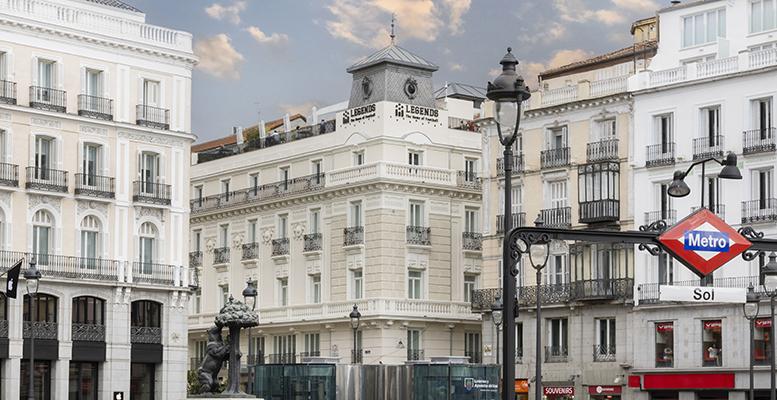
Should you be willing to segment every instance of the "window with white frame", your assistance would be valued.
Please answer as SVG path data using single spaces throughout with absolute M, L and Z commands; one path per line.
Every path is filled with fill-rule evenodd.
M 777 26 L 777 8 L 774 0 L 762 0 L 758 1 L 751 1 L 749 4 L 750 8 L 749 33 L 755 33 L 775 29 Z
M 249 174 L 248 180 L 249 196 L 255 197 L 258 196 L 258 192 L 260 189 L 260 177 L 259 173 L 255 173 L 253 174 Z
M 568 318 L 554 318 L 546 320 L 547 332 L 547 338 L 549 349 L 548 355 L 551 359 L 555 357 L 565 358 L 568 354 Z
M 682 37 L 682 47 L 688 47 L 707 43 L 716 42 L 718 38 L 726 38 L 726 8 L 718 10 L 712 11 L 690 16 L 683 18 Z
M 482 363 L 480 333 L 466 332 L 465 335 L 465 356 L 469 358 L 469 362 L 478 364 Z
M 766 168 L 768 169 L 753 170 L 751 173 L 752 199 L 757 201 L 758 209 L 770 209 L 772 204 L 774 195 L 773 182 L 773 168 Z
M 228 225 L 220 225 L 219 228 L 219 240 L 218 242 L 219 246 L 217 247 L 223 248 L 228 247 Z
M 365 162 L 365 156 L 364 151 L 358 151 L 360 152 L 355 152 L 354 151 L 352 160 L 354 166 L 363 165 Z
M 549 285 L 560 285 L 568 283 L 567 259 L 567 255 L 550 255 L 548 261 L 546 268 L 544 269 L 545 281 Z
M 352 281 L 351 288 L 351 299 L 360 299 L 364 297 L 364 291 L 363 270 L 356 270 L 351 272 L 351 277 Z
M 103 173 L 103 146 L 95 143 L 88 142 L 82 144 L 82 177 L 79 183 L 85 186 L 94 187 L 107 191 L 111 190 L 110 185 L 104 180 Z
M 662 145 L 660 153 L 669 153 L 674 142 L 673 133 L 673 115 L 670 113 L 654 116 L 654 143 Z
M 674 208 L 673 207 L 673 198 L 669 196 L 667 191 L 669 184 L 664 182 L 665 183 L 654 183 L 654 198 L 655 210 L 649 219 L 650 220 L 645 222 L 648 223 L 658 220 L 664 220 L 668 223 L 673 222 L 676 217 Z
M 425 227 L 424 214 L 424 204 L 421 202 L 412 201 L 409 203 L 408 222 L 408 226 L 413 227 Z
M 476 290 L 477 280 L 477 276 L 470 274 L 464 274 L 464 291 L 463 302 L 472 302 L 472 293 Z
M 350 227 L 359 227 L 363 226 L 362 217 L 362 206 L 361 202 L 352 202 L 350 208 Z
M 202 306 L 202 293 L 201 289 L 197 289 L 193 298 L 193 313 L 196 314 L 200 314 L 202 309 L 201 304 Z
M 100 258 L 100 242 L 99 238 L 100 234 L 100 224 L 98 219 L 94 216 L 89 215 L 84 218 L 83 219 L 80 226 L 81 236 L 81 258 L 84 259 L 80 268 L 88 268 L 92 269 L 96 268 L 96 260 Z
M 279 179 L 278 188 L 279 192 L 286 192 L 290 190 L 291 181 L 290 168 L 288 167 L 279 168 Z
M 258 242 L 257 229 L 257 220 L 248 220 L 246 227 L 246 243 L 253 244 Z
M 776 47 L 777 43 L 765 43 L 767 44 L 763 44 L 754 46 L 749 46 L 748 49 L 751 53 L 753 52 L 757 52 L 767 50 L 769 50 Z
M 147 79 L 143 79 L 142 84 L 141 99 L 141 105 L 149 107 L 160 107 L 160 91 L 161 83 L 158 81 Z
M 15 87 L 13 81 L 13 55 L 12 53 L 0 50 L 0 101 L 9 102 L 16 99 Z
M 221 197 L 222 201 L 224 201 L 229 202 L 231 194 L 230 190 L 231 180 L 228 179 L 220 181 L 221 189 Z
M 690 59 L 683 60 L 681 64 L 684 66 L 694 63 L 700 63 L 712 61 L 716 59 L 716 55 L 713 55 L 715 54 L 707 56 L 697 57 Z
M 50 213 L 43 210 L 39 210 L 34 214 L 32 222 L 33 235 L 32 238 L 32 251 L 35 256 L 37 262 L 42 265 L 48 265 L 48 255 L 53 253 L 53 219 Z
M 408 154 L 408 161 L 410 165 L 413 165 L 418 166 L 423 165 L 423 152 L 415 151 L 409 151 Z
M 561 181 L 550 181 L 546 184 L 549 196 L 548 197 L 549 205 L 548 203 L 550 209 L 557 209 L 564 208 L 569 206 L 568 189 L 568 185 L 566 179 Z
M 709 139 L 705 142 L 709 147 L 720 146 L 721 137 L 720 124 L 721 109 L 719 105 L 702 108 L 700 117 L 701 121 L 700 125 L 701 131 L 699 137 Z
M 761 139 L 771 139 L 774 134 L 773 103 L 773 99 L 770 97 L 751 101 L 752 126 L 754 130 L 759 130 Z
M 607 119 L 596 121 L 596 128 L 595 132 L 597 133 L 598 137 L 597 136 L 598 141 L 605 141 L 610 140 L 617 139 L 617 133 L 616 128 L 617 120 L 614 118 L 607 118 Z
M 149 222 L 146 222 L 141 225 L 139 232 L 139 236 L 138 259 L 142 266 L 143 273 L 148 274 L 152 273 L 152 265 L 155 261 L 157 256 L 156 251 L 157 230 L 154 225 Z
M 321 274 L 310 276 L 310 303 L 321 303 L 321 299 L 322 295 Z
M 288 293 L 289 289 L 288 287 L 289 281 L 288 283 L 288 278 L 277 279 L 278 283 L 278 303 L 276 303 L 280 306 L 288 306 Z
M 219 296 L 220 301 L 219 308 L 221 308 L 228 304 L 229 298 L 230 297 L 229 290 L 229 285 L 222 285 L 218 288 L 220 288 L 220 298 Z
M 288 215 L 283 214 L 285 215 L 279 215 L 278 218 L 278 231 L 277 235 L 276 235 L 278 239 L 284 239 L 288 238 Z
M 102 114 L 110 115 L 112 112 L 108 98 L 108 77 L 106 71 L 90 68 L 82 68 L 82 83 L 81 92 L 82 96 L 79 97 L 79 111 L 90 111 Z
M 464 220 L 464 232 L 469 233 L 478 233 L 478 223 L 477 219 L 478 211 L 475 209 L 465 209 Z
M 311 162 L 311 184 L 315 185 L 319 185 L 323 183 L 323 168 L 321 160 L 315 160 Z
M 308 357 L 320 356 L 320 333 L 310 333 L 304 335 L 304 346 L 305 352 Z
M 473 182 L 477 180 L 478 172 L 478 160 L 473 158 L 465 158 L 464 164 L 465 170 L 465 181 L 469 182 Z
M 314 209 L 309 211 L 309 230 L 308 228 L 310 234 L 317 234 L 321 233 L 321 229 L 320 225 L 321 221 L 320 214 L 320 209 Z
M 596 333 L 596 342 L 595 361 L 615 361 L 616 349 L 616 320 L 613 318 L 604 318 L 602 319 L 596 319 L 597 330 Z
M 150 152 L 142 152 L 138 154 L 138 174 L 140 190 L 141 193 L 148 194 L 158 197 L 162 195 L 159 185 L 163 181 L 162 168 L 162 158 L 158 153 Z
M 522 185 L 514 185 L 511 189 L 511 214 L 517 214 L 523 212 L 523 189 Z M 505 206 L 504 201 L 504 187 L 500 185 L 499 192 L 499 210 L 504 210 Z
M 255 364 L 259 364 L 260 362 L 264 362 L 263 358 L 259 358 L 260 354 L 262 356 L 266 355 L 266 337 L 260 336 L 253 338 L 254 343 L 253 344 L 253 351 L 254 357 L 258 357 L 255 360 Z
M 196 186 L 192 189 L 194 190 L 193 197 L 197 206 L 202 206 L 203 198 L 204 193 L 202 185 L 198 185 L 200 186 Z
M 722 205 L 721 187 L 721 179 L 717 176 L 707 176 L 705 178 L 706 192 L 705 190 L 706 198 L 705 204 L 707 208 L 714 213 L 721 216 L 722 209 L 720 209 Z
M 674 283 L 674 258 L 670 255 L 666 253 L 662 253 L 657 257 L 658 271 L 658 284 L 670 284 Z
M 423 295 L 423 271 L 413 270 L 408 270 L 408 299 L 421 299 Z
M 296 359 L 296 335 L 290 335 L 273 336 L 273 348 L 277 359 L 271 361 L 271 363 L 291 363 L 293 359 Z
M 616 162 L 604 162 L 578 165 L 578 187 L 579 203 L 584 204 L 604 201 L 608 200 L 619 201 L 619 188 L 620 178 L 619 173 L 620 165 Z M 598 215 L 589 208 L 581 209 L 581 218 L 593 217 Z M 608 214 L 609 212 L 598 211 Z
M 562 127 L 546 129 L 546 135 L 544 146 L 544 150 L 559 150 L 568 147 L 568 141 L 567 126 Z
M 407 329 L 407 340 L 406 349 L 407 347 L 408 360 L 418 360 L 423 359 L 420 352 L 422 347 L 421 344 L 421 332 L 418 330 Z
M 35 101 L 46 102 L 52 102 L 55 98 L 51 91 L 52 90 L 57 88 L 59 77 L 57 63 L 51 60 L 37 59 L 37 74 L 34 75 L 37 81 L 34 99 Z
M 41 135 L 37 135 L 35 138 L 35 153 L 34 158 L 35 166 L 34 179 L 47 180 L 52 179 L 51 175 L 53 164 L 53 157 L 55 148 L 54 139 Z

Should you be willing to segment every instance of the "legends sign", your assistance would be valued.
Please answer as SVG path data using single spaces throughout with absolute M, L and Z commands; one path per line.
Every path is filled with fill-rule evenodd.
M 419 106 L 403 104 L 397 104 L 395 108 L 395 116 L 401 118 L 405 117 L 435 123 L 439 121 L 439 110 L 434 108 L 430 108 Z
M 376 113 L 376 103 L 367 105 L 346 110 L 343 113 L 343 125 L 362 120 L 375 117 Z

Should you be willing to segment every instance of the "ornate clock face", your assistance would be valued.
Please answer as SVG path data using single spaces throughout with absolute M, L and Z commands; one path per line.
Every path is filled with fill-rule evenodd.
M 408 98 L 412 99 L 416 96 L 418 88 L 417 87 L 417 81 L 411 77 L 406 80 L 404 86 L 404 91 Z

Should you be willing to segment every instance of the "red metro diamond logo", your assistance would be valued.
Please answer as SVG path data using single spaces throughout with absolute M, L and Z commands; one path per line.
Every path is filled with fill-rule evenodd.
M 658 239 L 669 253 L 702 278 L 711 273 L 749 248 L 752 244 L 735 230 L 707 209 L 702 209 L 690 215 L 663 234 Z

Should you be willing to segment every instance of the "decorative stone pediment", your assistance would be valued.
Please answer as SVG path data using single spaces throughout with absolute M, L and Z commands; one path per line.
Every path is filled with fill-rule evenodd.
M 426 249 L 408 249 L 406 256 L 406 264 L 407 268 L 417 270 L 425 270 L 428 268 L 429 260 L 429 251 Z
M 229 285 L 230 281 L 228 272 L 226 267 L 221 267 L 223 268 L 216 268 L 216 273 L 217 271 L 216 277 L 218 286 L 224 286 Z
M 569 250 L 568 245 L 566 241 L 560 240 L 552 240 L 549 245 L 549 254 L 554 255 L 564 255 L 568 254 Z
M 322 256 L 323 252 L 319 251 L 314 252 L 309 252 L 305 253 L 307 275 L 320 275 L 322 272 Z
M 356 250 L 347 252 L 347 266 L 348 270 L 354 271 L 361 270 L 363 267 L 364 259 L 364 255 L 361 249 Z
M 40 205 L 48 205 L 54 208 L 57 212 L 61 214 L 62 198 L 44 195 L 29 194 L 27 195 L 28 203 L 28 209 L 32 210 Z
M 276 279 L 285 279 L 289 277 L 289 266 L 288 257 L 274 257 L 275 265 L 275 275 Z
M 470 274 L 478 274 L 478 275 L 482 273 L 482 259 L 478 258 L 465 257 L 463 264 L 463 272 Z

